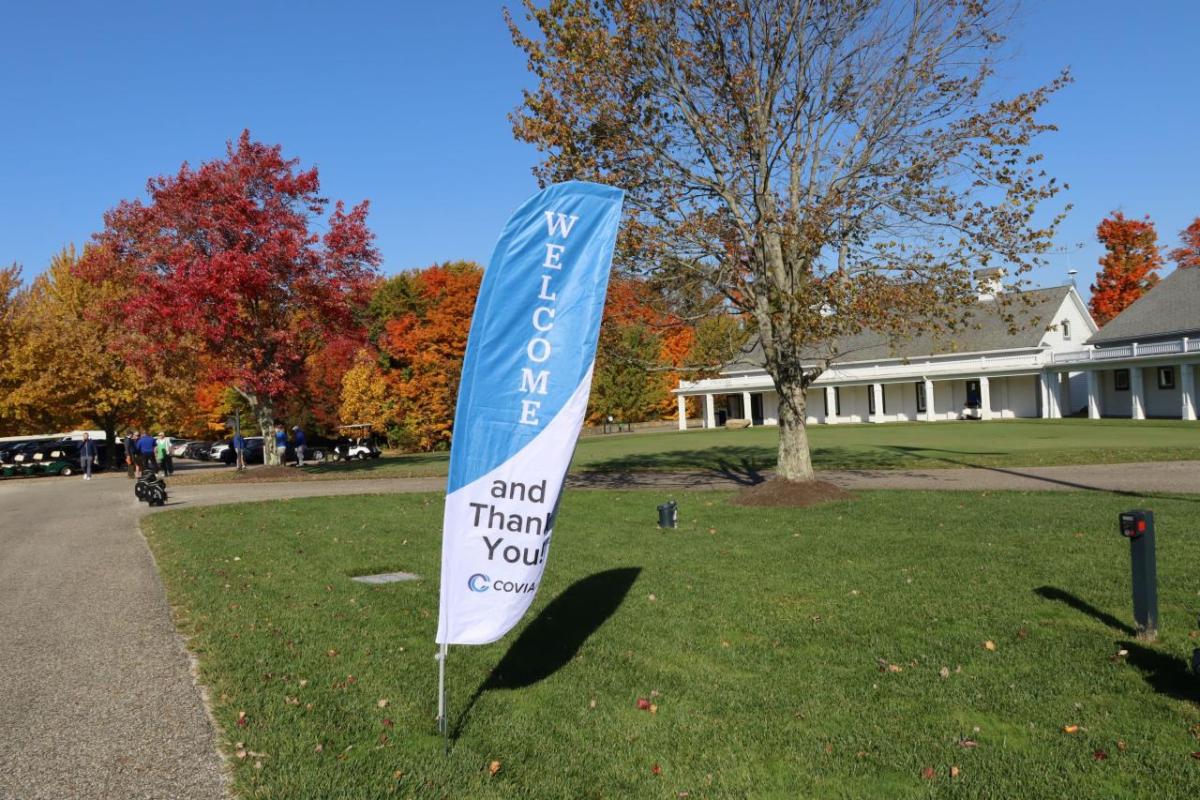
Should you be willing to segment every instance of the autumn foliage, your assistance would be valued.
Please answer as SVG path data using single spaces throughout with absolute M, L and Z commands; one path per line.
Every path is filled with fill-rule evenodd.
M 431 267 L 410 276 L 413 303 L 397 317 L 386 321 L 379 348 L 391 361 L 393 377 L 391 381 L 397 407 L 396 422 L 406 445 L 419 450 L 443 449 L 449 446 L 460 377 L 469 328 L 483 273 L 478 266 L 470 262 L 455 262 Z
M 1113 319 L 1158 282 L 1157 270 L 1161 268 L 1163 260 L 1157 244 L 1157 234 L 1153 223 L 1146 217 L 1140 220 L 1127 218 L 1118 210 L 1109 218 L 1104 219 L 1097 228 L 1097 237 L 1107 251 L 1100 261 L 1101 268 L 1091 289 L 1090 311 L 1097 324 L 1102 326 Z
M 1182 245 L 1172 250 L 1169 255 L 1179 268 L 1195 268 L 1200 267 L 1200 217 L 1196 217 L 1180 234 Z
M 379 259 L 366 224 L 367 202 L 347 211 L 340 201 L 326 217 L 327 200 L 320 196 L 317 169 L 301 169 L 297 160 L 284 158 L 281 147 L 255 142 L 246 131 L 228 146 L 225 157 L 194 168 L 185 163 L 177 173 L 148 181 L 148 201 L 124 201 L 105 215 L 105 229 L 95 237 L 101 257 L 83 260 L 82 272 L 95 280 L 121 278 L 134 292 L 121 306 L 132 329 L 142 335 L 147 358 L 167 361 L 181 353 L 200 354 L 209 373 L 203 377 L 232 386 L 247 399 L 264 431 L 272 424 L 272 407 L 302 385 L 306 360 L 326 339 L 354 329 L 354 309 L 365 303 Z

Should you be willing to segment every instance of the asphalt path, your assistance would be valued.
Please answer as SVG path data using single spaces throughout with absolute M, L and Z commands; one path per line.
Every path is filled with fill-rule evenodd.
M 176 632 L 152 556 L 137 526 L 145 504 L 136 503 L 130 482 L 123 474 L 99 476 L 88 482 L 77 477 L 0 480 L 0 797 L 10 800 L 222 798 L 227 794 L 224 763 L 217 751 L 215 733 L 194 680 L 183 641 Z
M 85 481 L 74 478 L 0 480 L 0 798 L 7 800 L 140 798 L 202 800 L 227 796 L 226 772 L 184 642 L 176 632 L 152 556 L 138 528 L 138 519 L 151 511 L 134 499 L 131 482 L 120 473 Z M 1133 495 L 1200 493 L 1200 461 L 1064 467 L 822 472 L 818 476 L 850 489 L 1043 490 L 1086 490 Z M 328 480 L 171 486 L 169 509 L 249 501 L 276 501 L 299 497 L 445 490 L 445 478 Z M 581 489 L 729 490 L 759 482 L 770 474 L 699 472 L 691 473 L 598 473 L 570 476 L 569 485 Z

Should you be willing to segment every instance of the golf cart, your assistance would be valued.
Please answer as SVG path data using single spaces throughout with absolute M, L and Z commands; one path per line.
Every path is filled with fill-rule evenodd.
M 382 452 L 376 443 L 371 432 L 371 426 L 367 424 L 338 425 L 339 435 L 335 449 L 336 459 L 341 461 L 358 460 L 364 460 L 368 458 L 379 458 Z

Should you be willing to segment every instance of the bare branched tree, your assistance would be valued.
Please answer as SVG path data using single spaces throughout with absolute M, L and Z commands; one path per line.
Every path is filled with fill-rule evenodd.
M 1038 207 L 1061 187 L 1041 170 L 1032 139 L 1051 128 L 1035 115 L 1067 76 L 1007 99 L 991 95 L 993 70 L 1011 8 L 999 0 L 551 0 L 546 8 L 526 0 L 524 21 L 509 16 L 510 31 L 538 82 L 512 117 L 516 136 L 543 151 L 538 180 L 590 179 L 619 185 L 629 193 L 619 256 L 622 267 L 645 276 L 665 272 L 680 282 L 703 281 L 752 322 L 780 400 L 779 478 L 808 481 L 813 475 L 805 426 L 807 388 L 842 354 L 838 341 L 867 330 L 894 337 L 961 327 L 975 296 L 970 274 L 980 267 L 1004 266 L 1012 277 L 1032 267 L 1050 243 L 1061 214 L 1039 224 Z

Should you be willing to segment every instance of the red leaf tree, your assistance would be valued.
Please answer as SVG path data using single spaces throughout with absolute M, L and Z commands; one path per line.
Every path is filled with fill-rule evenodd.
M 380 260 L 366 222 L 368 203 L 364 201 L 347 212 L 340 200 L 326 217 L 328 201 L 320 196 L 317 168 L 301 169 L 298 160 L 283 157 L 281 147 L 255 142 L 245 130 L 236 142 L 228 142 L 226 156 L 193 169 L 185 162 L 177 174 L 148 180 L 148 201 L 124 201 L 105 214 L 105 228 L 95 239 L 114 260 L 100 258 L 80 266 L 86 272 L 121 270 L 136 289 L 123 309 L 133 330 L 152 336 L 151 357 L 169 359 L 181 353 L 200 354 L 209 374 L 203 377 L 230 385 L 246 399 L 268 444 L 276 405 L 303 386 L 305 361 L 326 340 L 355 329 L 354 310 L 365 305 Z
M 1169 255 L 1179 268 L 1195 268 L 1200 267 L 1200 217 L 1196 217 L 1180 234 L 1182 246 L 1171 251 Z
M 1090 310 L 1097 324 L 1102 326 L 1114 318 L 1156 284 L 1159 279 L 1156 271 L 1162 267 L 1163 260 L 1157 244 L 1157 233 L 1148 216 L 1141 220 L 1128 219 L 1119 211 L 1114 211 L 1111 217 L 1103 220 L 1097 228 L 1097 235 L 1107 252 L 1100 260 L 1101 270 L 1097 273 L 1096 282 L 1091 288 Z

